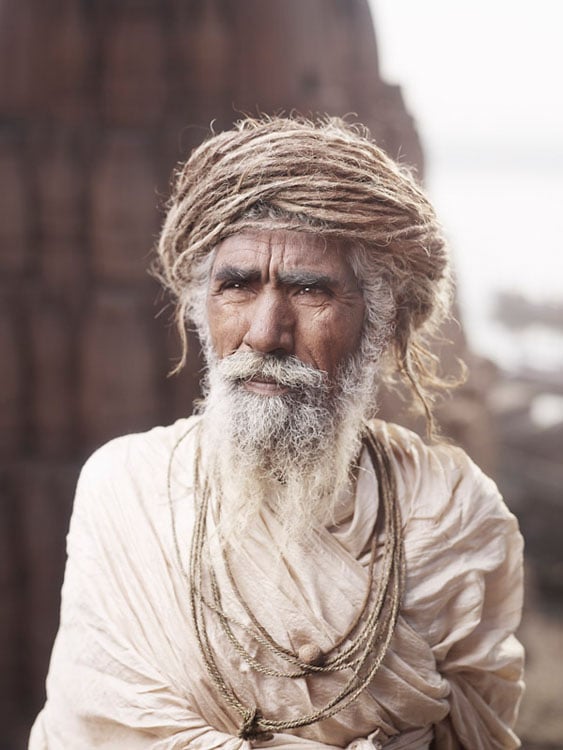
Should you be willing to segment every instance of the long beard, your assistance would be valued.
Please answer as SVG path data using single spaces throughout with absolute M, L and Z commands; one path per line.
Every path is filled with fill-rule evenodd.
M 337 508 L 350 483 L 360 451 L 366 418 L 375 411 L 375 364 L 366 365 L 360 354 L 350 359 L 341 369 L 333 383 L 329 383 L 326 374 L 292 357 L 281 358 L 249 352 L 238 352 L 218 361 L 211 356 L 208 377 L 208 392 L 204 413 L 205 447 L 213 490 L 221 499 L 221 536 L 230 544 L 236 546 L 266 506 L 273 511 L 280 525 L 280 546 L 282 550 L 290 543 L 311 543 L 317 526 L 334 523 Z M 246 390 L 243 382 L 256 375 L 273 380 L 290 388 L 284 395 L 264 396 Z

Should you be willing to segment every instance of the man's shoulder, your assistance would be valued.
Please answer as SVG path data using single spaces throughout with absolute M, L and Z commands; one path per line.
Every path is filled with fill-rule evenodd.
M 155 472 L 160 473 L 167 464 L 172 454 L 178 449 L 184 450 L 189 443 L 189 437 L 199 422 L 198 416 L 179 419 L 171 425 L 154 427 L 144 432 L 131 433 L 114 438 L 95 450 L 85 463 L 82 469 L 79 482 L 83 484 L 94 482 L 98 484 L 106 480 L 114 481 L 118 478 L 123 478 L 128 475 L 134 478 L 143 475 L 147 476 Z
M 416 517 L 438 518 L 449 509 L 459 513 L 465 510 L 475 512 L 479 507 L 483 511 L 504 516 L 508 513 L 494 480 L 485 475 L 462 448 L 445 441 L 428 444 L 417 434 L 402 426 L 375 419 L 370 425 L 375 435 L 386 444 L 393 458 L 393 464 L 397 480 L 407 507 L 403 510 Z
M 434 461 L 452 468 L 461 466 L 478 469 L 463 449 L 453 444 L 446 439 L 430 443 L 426 442 L 420 435 L 410 429 L 395 423 L 375 419 L 370 421 L 369 425 L 374 435 L 386 445 L 396 459 L 410 459 L 417 462 L 422 469 L 425 463 Z

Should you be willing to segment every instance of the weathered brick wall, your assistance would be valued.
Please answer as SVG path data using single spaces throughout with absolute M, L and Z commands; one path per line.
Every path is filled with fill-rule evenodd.
M 200 363 L 194 355 L 186 374 L 169 380 L 165 375 L 179 349 L 167 325 L 168 311 L 158 316 L 165 304 L 145 270 L 160 221 L 158 208 L 174 164 L 204 137 L 213 118 L 217 130 L 237 118 L 233 110 L 357 112 L 389 150 L 421 165 L 421 150 L 398 89 L 379 80 L 375 41 L 366 0 L 157 0 L 4 0 L 0 7 L 0 491 L 0 584 L 4 615 L 0 623 L 0 705 L 4 713 L 2 747 L 18 748 L 23 730 L 43 699 L 43 682 L 58 616 L 58 596 L 64 562 L 64 541 L 78 468 L 88 453 L 111 436 L 171 420 L 190 411 Z

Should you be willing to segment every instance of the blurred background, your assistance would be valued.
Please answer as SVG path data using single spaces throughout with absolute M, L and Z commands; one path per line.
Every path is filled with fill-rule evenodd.
M 119 0 L 0 0 L 0 596 L 0 673 L 1 749 L 24 749 L 30 723 L 44 700 L 44 680 L 57 623 L 66 533 L 79 466 L 93 449 L 113 436 L 168 422 L 191 411 L 201 365 L 194 341 L 188 371 L 173 379 L 165 377 L 179 352 L 168 304 L 146 272 L 173 166 L 208 134 L 211 120 L 216 131 L 229 126 L 243 112 L 352 113 L 394 157 L 415 167 L 437 206 L 452 245 L 458 282 L 457 323 L 445 332 L 454 344 L 440 353 L 447 366 L 459 354 L 470 364 L 470 380 L 439 409 L 444 430 L 495 478 L 521 524 L 527 547 L 527 599 L 521 635 L 528 652 L 528 689 L 518 726 L 527 750 L 563 748 L 563 352 L 563 85 L 562 4 L 551 0 L 475 0 L 461 5 L 441 0 Z M 382 416 L 404 422 L 399 402 L 386 394 Z

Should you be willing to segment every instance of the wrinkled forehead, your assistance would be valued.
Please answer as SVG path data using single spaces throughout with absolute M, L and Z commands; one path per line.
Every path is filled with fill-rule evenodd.
M 300 272 L 349 280 L 355 277 L 350 260 L 350 250 L 348 243 L 324 236 L 320 233 L 281 229 L 258 229 L 241 231 L 228 237 L 217 245 L 214 251 L 211 271 L 213 275 L 229 266 L 255 270 L 262 272 L 267 269 L 271 273 Z

